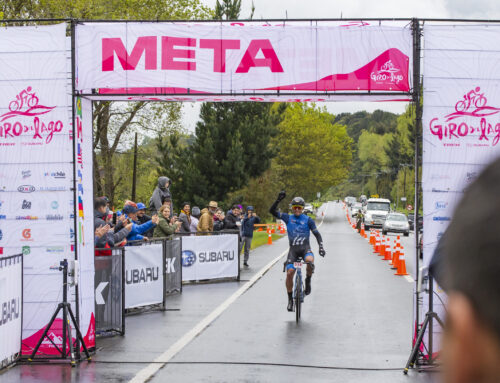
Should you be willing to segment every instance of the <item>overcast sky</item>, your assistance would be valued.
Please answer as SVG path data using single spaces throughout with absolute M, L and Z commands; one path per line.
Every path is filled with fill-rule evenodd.
M 253 0 L 255 7 L 254 19 L 304 18 L 392 18 L 409 18 L 413 17 L 426 18 L 457 18 L 500 19 L 500 0 L 362 0 Z M 325 104 L 330 113 L 337 114 L 343 112 L 354 112 L 364 110 L 371 112 L 378 108 L 396 113 L 404 113 L 405 103 L 333 102 Z M 183 113 L 183 126 L 194 133 L 195 124 L 198 120 L 200 103 L 185 103 Z M 249 18 L 252 0 L 242 0 L 242 11 L 239 18 Z M 201 2 L 213 8 L 217 0 L 201 0 Z

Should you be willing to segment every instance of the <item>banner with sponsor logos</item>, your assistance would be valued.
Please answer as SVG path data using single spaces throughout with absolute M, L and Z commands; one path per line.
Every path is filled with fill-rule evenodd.
M 22 283 L 23 279 L 22 272 L 22 254 L 0 258 L 0 357 L 0 369 L 15 361 L 21 350 L 22 320 L 22 302 Z
M 422 181 L 424 218 L 423 252 L 424 264 L 428 265 L 438 242 L 448 225 L 454 210 L 468 184 L 472 182 L 483 168 L 500 154 L 500 67 L 498 63 L 500 52 L 491 48 L 497 45 L 500 38 L 500 27 L 496 25 L 433 25 L 426 23 L 424 27 L 425 46 L 424 57 L 423 170 Z M 443 319 L 444 311 L 439 300 L 434 299 L 434 307 Z M 424 308 L 420 322 L 427 311 L 428 296 L 424 296 Z M 445 302 L 444 295 L 438 285 L 435 290 Z
M 163 303 L 164 291 L 163 248 L 163 244 L 159 244 L 154 244 L 138 246 L 127 246 L 125 252 L 125 309 L 155 304 Z
M 361 99 L 369 93 L 376 98 L 377 92 L 388 92 L 395 95 L 379 99 L 409 100 L 401 94 L 409 91 L 411 87 L 410 63 L 412 59 L 412 40 L 410 27 L 396 23 L 330 23 L 326 22 L 306 23 L 287 22 L 274 25 L 255 23 L 185 23 L 166 22 L 150 23 L 87 23 L 78 24 L 76 28 L 77 88 L 87 94 L 96 88 L 99 95 L 182 94 L 189 95 L 186 100 L 224 101 L 226 97 L 239 97 L 238 100 L 265 101 L 256 95 L 283 96 L 292 101 L 305 101 L 307 97 L 293 100 L 293 95 L 324 95 L 346 92 L 358 92 Z
M 73 175 L 71 76 L 71 52 L 67 44 L 66 23 L 50 26 L 24 27 L 9 27 L 0 29 L 0 135 L 0 231 L 2 235 L 0 246 L 10 253 L 22 252 L 25 256 L 24 275 L 23 353 L 30 353 L 55 310 L 62 296 L 62 273 L 57 269 L 62 259 L 74 260 L 74 220 Z M 61 320 L 58 319 L 48 334 L 57 346 L 61 345 Z M 57 353 L 54 346 L 46 339 L 39 351 L 45 354 Z M 74 310 L 75 290 L 71 287 L 68 296 Z
M 182 292 L 182 275 L 181 252 L 182 240 L 178 237 L 173 240 L 168 240 L 164 242 L 165 246 L 165 293 Z
M 202 236 L 190 236 L 182 237 L 182 281 L 192 281 L 208 279 L 230 278 L 234 278 L 238 277 L 239 271 L 238 238 L 238 234 L 222 234 L 224 235 Z

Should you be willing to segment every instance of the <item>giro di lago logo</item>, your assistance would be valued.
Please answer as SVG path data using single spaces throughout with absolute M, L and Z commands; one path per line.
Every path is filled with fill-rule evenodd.
M 39 145 L 48 144 L 52 141 L 54 133 L 60 133 L 63 129 L 63 122 L 59 120 L 52 120 L 46 116 L 50 112 L 55 109 L 55 106 L 46 106 L 42 104 L 30 85 L 15 96 L 8 106 L 8 111 L 0 116 L 0 146 L 16 145 L 11 139 L 22 136 L 31 137 L 34 141 L 23 142 L 22 145 Z
M 370 77 L 374 82 L 379 83 L 390 83 L 397 84 L 404 79 L 404 77 L 399 68 L 395 67 L 391 60 L 386 61 L 378 71 L 371 72 Z
M 436 117 L 431 119 L 429 125 L 430 133 L 442 141 L 444 146 L 462 146 L 460 141 L 469 136 L 478 138 L 476 142 L 471 141 L 467 142 L 467 146 L 484 146 L 488 147 L 497 145 L 500 139 L 500 119 L 492 117 L 500 112 L 500 108 L 490 106 L 486 97 L 479 87 L 475 87 L 464 95 L 455 105 L 455 110 L 441 118 Z

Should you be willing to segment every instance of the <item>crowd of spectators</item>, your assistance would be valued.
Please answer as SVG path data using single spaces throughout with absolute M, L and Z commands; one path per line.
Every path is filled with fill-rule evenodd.
M 148 241 L 154 238 L 165 238 L 177 233 L 188 234 L 207 235 L 213 232 L 225 231 L 230 232 L 238 232 L 243 239 L 241 244 L 245 249 L 245 265 L 247 265 L 248 255 L 253 234 L 253 226 L 261 221 L 254 211 L 253 207 L 249 206 L 245 215 L 242 205 L 233 205 L 229 211 L 225 214 L 216 201 L 210 201 L 207 206 L 202 209 L 187 202 L 183 203 L 178 216 L 174 210 L 170 188 L 171 182 L 168 177 L 159 177 L 157 186 L 154 190 L 150 199 L 148 210 L 144 203 L 127 200 L 121 210 L 113 212 L 109 205 L 108 197 L 99 197 L 94 201 L 95 248 L 109 248 L 117 246 L 132 245 L 138 241 Z

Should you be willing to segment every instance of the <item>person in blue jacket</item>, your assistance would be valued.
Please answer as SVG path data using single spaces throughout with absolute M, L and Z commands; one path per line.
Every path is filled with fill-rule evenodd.
M 242 239 L 244 250 L 244 266 L 249 267 L 248 262 L 252 239 L 253 239 L 254 225 L 260 223 L 260 218 L 256 214 L 254 210 L 253 206 L 247 206 L 246 213 L 245 217 L 243 218 L 241 232 L 242 230 Z
M 122 209 L 122 213 L 125 214 L 133 225 L 129 235 L 127 237 L 127 241 L 146 240 L 150 239 L 142 234 L 154 228 L 158 223 L 159 219 L 158 215 L 154 214 L 151 220 L 143 224 L 137 224 L 138 220 L 137 213 L 138 209 L 131 205 L 127 205 Z

